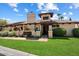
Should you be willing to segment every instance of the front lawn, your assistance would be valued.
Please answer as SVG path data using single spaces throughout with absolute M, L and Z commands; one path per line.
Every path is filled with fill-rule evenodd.
M 52 38 L 54 39 L 49 39 L 49 41 L 47 42 L 41 42 L 33 41 L 29 41 L 15 40 L 6 40 L 0 39 L 0 45 L 8 47 L 19 50 L 31 53 L 36 55 L 40 55 L 45 56 L 43 55 L 47 56 L 51 55 L 49 56 L 79 56 L 79 38 L 62 38 L 64 39 L 58 38 Z

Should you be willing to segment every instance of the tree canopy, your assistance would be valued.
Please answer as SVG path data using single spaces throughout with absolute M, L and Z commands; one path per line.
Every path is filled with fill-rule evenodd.
M 0 26 L 3 26 L 7 24 L 8 23 L 7 20 L 1 19 L 0 20 Z

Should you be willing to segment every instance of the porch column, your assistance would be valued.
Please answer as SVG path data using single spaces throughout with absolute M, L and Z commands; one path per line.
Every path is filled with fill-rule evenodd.
M 24 29 L 25 25 L 23 23 L 22 29 L 23 27 L 23 32 L 25 28 Z
M 78 24 L 75 24 L 75 28 L 78 28 Z
M 53 37 L 52 26 L 53 25 L 49 25 L 48 37 L 51 38 Z
M 40 24 L 40 37 L 41 35 L 41 29 L 42 29 Z
M 35 34 L 35 25 L 33 23 L 32 28 L 32 36 L 35 36 L 36 32 Z

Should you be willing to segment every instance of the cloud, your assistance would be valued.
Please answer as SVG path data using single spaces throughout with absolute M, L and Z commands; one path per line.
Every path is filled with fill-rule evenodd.
M 0 19 L 7 20 L 7 21 L 9 24 L 12 20 L 9 18 L 2 17 L 4 18 L 0 18 Z
M 35 4 L 31 3 L 31 7 L 32 6 Z
M 68 7 L 71 9 L 74 7 L 72 6 Z
M 24 8 L 26 9 L 24 9 L 27 14 L 28 10 L 29 9 Z
M 73 13 L 71 12 L 69 12 L 69 15 L 73 15 Z
M 37 6 L 39 10 L 43 10 L 43 8 L 45 5 L 45 3 L 38 3 Z
M 20 11 L 16 8 L 12 9 L 16 12 L 18 12 Z
M 24 16 L 21 14 L 15 14 L 18 16 Z
M 18 8 L 16 7 L 18 7 L 18 3 L 8 3 L 9 6 L 13 8 L 13 11 L 18 12 L 19 12 Z
M 48 11 L 46 12 L 55 10 L 59 11 L 59 9 L 56 4 L 50 3 L 38 3 L 37 6 L 39 11 L 44 11 L 42 12 L 46 11 L 44 12 Z
M 57 14 L 54 14 L 52 18 L 51 19 L 53 20 L 57 20 L 58 18 Z
M 46 4 L 45 8 L 47 9 L 45 10 L 57 10 L 58 12 L 59 8 L 58 9 L 57 5 L 51 3 L 47 3 L 49 4 Z
M 16 8 L 18 3 L 9 3 L 8 2 L 9 6 Z
M 48 11 L 42 10 L 41 13 L 46 13 Z
M 64 20 L 67 20 L 69 18 L 66 16 L 64 16 Z
M 67 15 L 66 11 L 65 13 L 64 11 L 63 15 Z
M 74 3 L 72 4 L 75 8 L 79 8 L 79 3 Z

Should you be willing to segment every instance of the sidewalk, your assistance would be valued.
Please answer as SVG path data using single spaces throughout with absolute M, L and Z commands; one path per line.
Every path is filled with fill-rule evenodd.
M 2 54 L 6 56 L 37 56 L 29 53 L 28 53 L 17 50 L 5 47 L 1 46 L 0 47 L 0 54 Z

